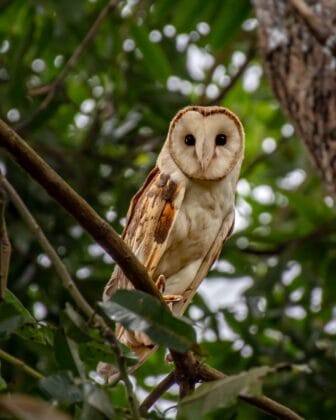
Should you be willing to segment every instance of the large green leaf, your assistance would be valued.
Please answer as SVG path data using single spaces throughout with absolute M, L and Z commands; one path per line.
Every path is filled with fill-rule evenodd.
M 118 290 L 109 302 L 101 304 L 104 311 L 113 321 L 120 322 L 124 327 L 133 331 L 143 331 L 156 343 L 173 349 L 180 352 L 184 352 L 191 349 L 198 350 L 195 333 L 191 325 L 185 321 L 177 318 L 161 306 L 157 299 L 143 292 L 135 290 L 130 291 L 124 290 Z
M 230 405 L 237 399 L 239 395 L 250 396 L 257 396 L 261 394 L 262 386 L 262 378 L 272 371 L 271 368 L 263 366 L 235 375 L 229 376 L 221 380 L 202 384 L 194 392 L 183 399 L 180 404 L 177 418 L 189 420 L 199 418 L 208 412 L 220 407 L 225 407 Z

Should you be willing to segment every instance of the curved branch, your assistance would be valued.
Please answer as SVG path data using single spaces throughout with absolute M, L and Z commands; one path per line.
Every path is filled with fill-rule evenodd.
M 44 376 L 39 372 L 31 367 L 21 360 L 13 356 L 1 349 L 0 350 L 0 358 L 7 361 L 9 363 L 21 369 L 26 373 L 35 379 L 39 380 L 44 379 Z

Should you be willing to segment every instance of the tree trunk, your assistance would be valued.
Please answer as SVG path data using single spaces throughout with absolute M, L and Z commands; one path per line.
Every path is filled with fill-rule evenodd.
M 298 135 L 304 142 L 308 148 L 313 161 L 324 181 L 328 192 L 335 197 L 336 193 L 336 0 L 254 0 L 255 13 L 259 23 L 259 41 L 266 74 L 283 111 L 295 128 Z

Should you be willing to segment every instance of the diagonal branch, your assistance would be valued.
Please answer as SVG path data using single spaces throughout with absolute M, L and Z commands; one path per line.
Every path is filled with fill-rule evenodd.
M 11 252 L 11 243 L 10 243 L 7 231 L 5 216 L 6 198 L 6 194 L 4 190 L 0 187 L 0 300 L 3 299 L 4 293 L 7 286 L 7 282 L 10 262 Z
M 137 259 L 129 248 L 108 223 L 103 220 L 89 205 L 85 200 L 81 197 L 26 144 L 23 139 L 0 119 L 0 147 L 4 148 L 18 164 L 28 172 L 30 176 L 42 185 L 52 198 L 57 200 L 115 260 L 119 265 L 134 287 L 157 297 L 162 304 L 166 305 L 161 295 L 150 278 L 145 268 Z M 222 373 L 210 368 L 205 367 L 198 371 L 200 363 L 189 353 L 184 354 L 171 352 L 177 368 L 177 381 L 182 382 L 184 378 L 178 378 L 179 374 L 184 376 L 189 389 L 199 380 L 217 380 Z M 282 418 L 297 420 L 302 419 L 288 408 L 266 397 L 256 397 L 248 401 L 253 405 L 257 406 L 267 412 Z M 109 337 L 109 329 L 106 333 L 106 338 L 109 338 L 112 346 L 118 346 L 114 334 Z M 282 409 L 291 413 L 291 416 L 284 417 Z M 181 373 L 180 369 L 185 371 Z
M 52 197 L 64 207 L 82 226 L 106 251 L 116 262 L 120 266 L 127 277 L 137 289 L 148 293 L 158 298 L 162 304 L 166 304 L 152 281 L 151 281 L 145 268 L 134 255 L 131 250 L 107 222 L 99 216 L 87 202 L 80 196 L 41 158 L 34 151 L 27 143 L 6 124 L 0 120 L 0 147 L 5 148 L 8 153 L 15 159 L 17 163 L 29 173 L 48 193 Z
M 0 350 L 0 358 L 17 367 L 21 369 L 26 373 L 35 379 L 39 380 L 44 379 L 44 376 L 39 372 L 28 365 L 23 361 L 13 356 L 1 349 Z
M 232 76 L 229 83 L 224 87 L 223 88 L 215 98 L 208 101 L 207 101 L 206 105 L 215 105 L 221 102 L 240 79 L 242 75 L 245 71 L 255 55 L 256 49 L 254 45 L 255 44 L 253 44 L 247 53 L 245 61 L 239 68 L 236 73 Z
M 175 371 L 172 371 L 165 377 L 143 401 L 140 406 L 140 411 L 143 416 L 145 416 L 148 411 L 157 400 L 174 384 L 176 380 L 175 375 Z

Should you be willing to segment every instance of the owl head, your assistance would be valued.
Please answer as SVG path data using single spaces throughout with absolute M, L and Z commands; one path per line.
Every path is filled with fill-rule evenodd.
M 191 106 L 185 108 L 178 112 L 171 122 L 166 143 L 169 153 L 177 166 L 187 177 L 202 180 L 218 180 L 227 176 L 237 164 L 241 164 L 243 158 L 244 144 L 244 131 L 241 123 L 237 116 L 226 108 L 215 106 L 204 107 L 202 106 Z

